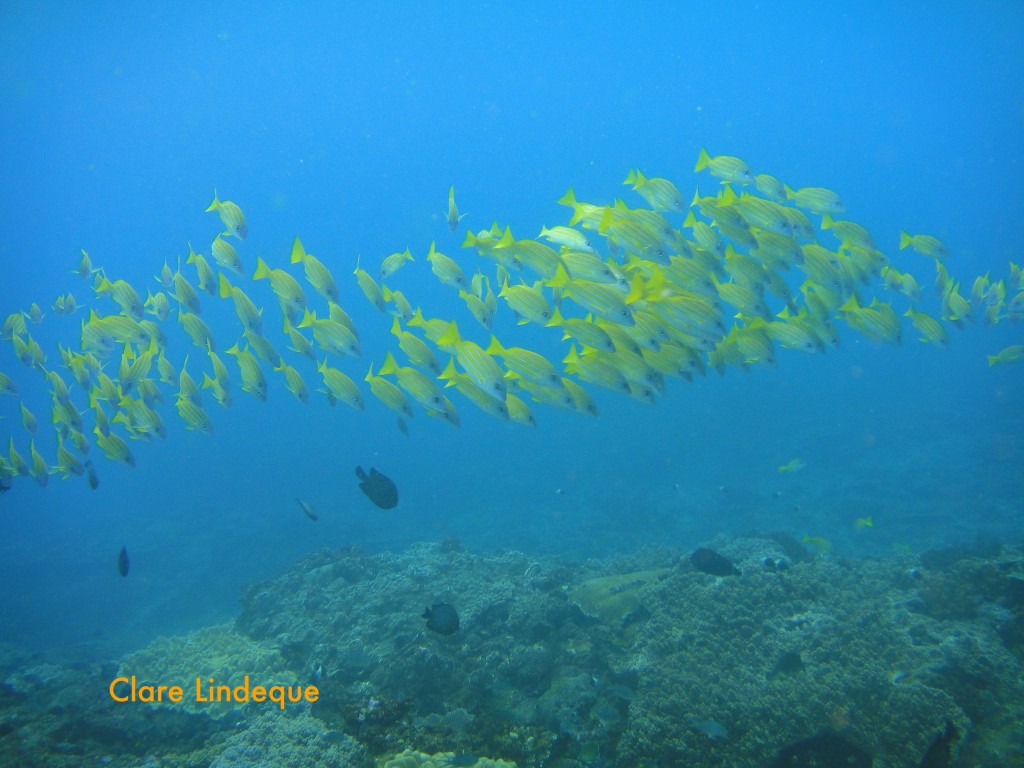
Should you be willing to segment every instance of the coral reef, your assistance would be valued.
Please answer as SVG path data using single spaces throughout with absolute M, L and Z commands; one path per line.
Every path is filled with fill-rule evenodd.
M 790 536 L 753 536 L 709 541 L 706 546 L 736 566 L 720 577 L 696 568 L 688 553 L 656 548 L 613 561 L 576 564 L 512 552 L 483 556 L 464 552 L 454 540 L 371 556 L 352 549 L 312 553 L 281 576 L 247 589 L 235 627 L 221 624 L 184 637 L 161 638 L 116 664 L 69 666 L 0 648 L 0 764 L 180 768 L 237 768 L 269 764 L 348 768 L 401 768 L 692 765 L 765 766 L 783 747 L 822 732 L 833 732 L 885 765 L 917 765 L 931 739 L 950 721 L 961 737 L 954 747 L 964 765 L 1024 765 L 1024 656 L 1018 636 L 1024 602 L 1024 557 L 1010 547 L 858 561 L 799 551 Z M 320 700 L 279 709 L 230 703 L 119 704 L 99 695 L 118 673 L 166 683 L 206 676 L 231 685 L 247 674 L 261 684 L 296 682 L 320 687 Z M 454 605 L 462 621 L 448 637 L 426 629 L 422 609 L 438 601 Z
M 339 732 L 325 732 L 322 723 L 304 711 L 293 716 L 271 711 L 254 718 L 246 729 L 228 740 L 222 752 L 210 763 L 209 768 L 261 768 L 265 766 L 287 766 L 291 768 L 369 768 L 372 764 L 364 748 L 347 735 Z
M 157 706 L 176 708 L 194 712 L 203 712 L 216 719 L 236 712 L 245 705 L 230 701 L 199 702 L 193 692 L 197 676 L 204 681 L 212 677 L 218 685 L 241 686 L 246 675 L 263 686 L 294 684 L 297 680 L 276 648 L 252 640 L 234 631 L 230 623 L 204 628 L 184 636 L 162 637 L 122 659 L 119 675 L 134 676 L 140 681 L 182 684 L 187 690 L 180 704 L 164 703 Z
M 502 760 L 483 757 L 476 757 L 467 753 L 459 754 L 452 752 L 444 752 L 431 755 L 407 749 L 384 762 L 382 768 L 453 768 L 457 767 L 462 768 L 516 768 L 515 763 Z

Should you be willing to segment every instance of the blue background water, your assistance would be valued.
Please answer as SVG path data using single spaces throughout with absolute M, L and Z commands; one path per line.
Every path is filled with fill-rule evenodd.
M 861 4 L 650 4 L 627 14 L 621 4 L 398 4 L 390 11 L 305 4 L 302 11 L 277 4 L 5 4 L 0 13 L 0 222 L 0 310 L 4 315 L 71 290 L 84 303 L 87 289 L 71 271 L 84 247 L 99 267 L 145 291 L 165 259 L 208 246 L 219 224 L 205 209 L 214 188 L 245 209 L 251 236 L 238 250 L 250 270 L 257 255 L 284 267 L 295 234 L 334 271 L 364 341 L 364 359 L 338 365 L 357 380 L 393 346 L 388 321 L 365 302 L 350 275 L 359 254 L 372 269 L 384 255 L 409 246 L 417 258 L 392 283 L 433 315 L 473 324 L 455 295 L 435 282 L 423 258 L 431 240 L 471 269 L 479 262 L 444 225 L 447 188 L 455 183 L 466 226 L 482 229 L 497 218 L 525 238 L 568 217 L 554 201 L 572 184 L 580 199 L 606 203 L 628 191 L 620 183 L 631 166 L 674 179 L 686 195 L 713 180 L 691 173 L 699 148 L 738 156 L 796 186 L 830 186 L 891 256 L 901 228 L 935 234 L 948 243 L 965 292 L 978 272 L 1004 276 L 1009 258 L 1021 261 L 1024 9 L 1019 3 Z M 355 543 L 374 549 L 455 535 L 477 551 L 510 547 L 582 558 L 658 543 L 688 548 L 718 533 L 777 530 L 828 537 L 839 554 L 884 555 L 988 536 L 1020 540 L 1023 407 L 1020 366 L 986 367 L 984 356 L 1023 339 L 1020 326 L 955 331 L 948 352 L 917 343 L 908 324 L 903 347 L 880 347 L 842 327 L 843 347 L 822 357 L 782 351 L 777 369 L 731 370 L 688 384 L 673 381 L 656 407 L 595 391 L 603 415 L 596 420 L 537 406 L 535 431 L 497 422 L 458 397 L 461 430 L 417 414 L 406 438 L 385 408 L 371 398 L 365 413 L 327 407 L 319 395 L 301 406 L 273 375 L 268 404 L 238 390 L 228 412 L 211 403 L 215 437 L 188 432 L 166 402 L 167 441 L 132 445 L 139 465 L 133 470 L 96 457 L 100 490 L 53 478 L 46 490 L 23 478 L 0 501 L 0 639 L 79 655 L 114 652 L 233 615 L 240 587 L 277 573 L 305 551 Z M 372 508 L 355 486 L 354 465 L 375 465 L 398 481 L 403 501 L 390 513 Z M 27 406 L 44 420 L 49 393 L 3 343 L 0 368 L 16 378 Z M 494 328 L 503 342 L 564 354 L 551 333 L 513 325 L 506 310 Z M 29 328 L 54 362 L 58 341 L 75 345 L 82 313 Z M 228 303 L 204 298 L 204 313 L 223 351 L 239 328 Z M 12 432 L 27 455 L 16 397 L 0 400 L 3 442 Z M 272 331 L 280 316 L 266 282 L 249 286 Z M 927 258 L 901 253 L 898 263 L 930 286 L 933 270 Z M 203 359 L 173 328 L 171 360 Z M 119 578 L 114 562 L 122 544 L 132 553 L 132 574 Z M 798 455 L 809 463 L 803 473 L 779 475 L 777 466 Z M 292 500 L 298 496 L 318 506 L 320 522 L 308 522 Z M 852 521 L 873 514 L 876 528 L 857 532 Z M 52 461 L 52 435 L 37 440 Z

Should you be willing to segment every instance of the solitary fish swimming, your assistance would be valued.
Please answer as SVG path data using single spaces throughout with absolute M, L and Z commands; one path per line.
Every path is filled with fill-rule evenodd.
M 300 499 L 296 498 L 295 501 L 310 520 L 315 521 L 319 520 L 314 506 Z
M 398 491 L 393 481 L 372 467 L 368 476 L 362 468 L 357 466 L 355 473 L 360 480 L 359 487 L 374 504 L 383 509 L 392 509 L 398 504 Z
M 117 564 L 118 566 L 118 571 L 122 577 L 126 577 L 129 571 L 130 563 L 126 547 L 122 547 L 119 553 Z
M 433 631 L 446 636 L 454 634 L 459 628 L 460 622 L 457 612 L 449 603 L 436 603 L 426 609 L 422 616 L 426 621 L 426 626 Z

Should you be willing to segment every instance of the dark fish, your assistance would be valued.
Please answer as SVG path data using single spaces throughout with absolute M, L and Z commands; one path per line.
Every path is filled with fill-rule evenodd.
M 96 490 L 99 485 L 99 477 L 91 460 L 86 460 L 85 465 L 87 472 L 88 483 L 91 490 Z
M 950 764 L 952 743 L 957 739 L 958 733 L 952 721 L 947 721 L 944 730 L 937 735 L 930 745 L 924 757 L 919 765 L 919 768 L 947 768 Z
M 407 423 L 402 416 L 397 416 L 396 423 L 398 428 L 404 435 L 409 436 L 409 428 Z
M 361 480 L 359 487 L 374 504 L 383 509 L 392 509 L 398 504 L 398 491 L 393 481 L 379 472 L 375 468 L 371 468 L 369 475 L 360 467 L 356 467 L 356 475 Z
M 835 733 L 827 732 L 814 737 L 797 742 L 781 750 L 770 768 L 872 768 L 873 757 Z
M 130 563 L 126 547 L 122 547 L 119 553 L 117 564 L 119 573 L 123 577 L 127 576 L 129 571 Z
M 460 623 L 458 615 L 455 609 L 450 605 L 446 603 L 437 603 L 432 606 L 427 608 L 422 616 L 426 620 L 428 628 L 442 635 L 452 635 L 459 629 Z
M 296 498 L 295 500 L 307 517 L 313 521 L 317 521 L 318 519 L 315 509 L 312 505 L 300 499 Z
M 701 571 L 712 575 L 721 576 L 739 575 L 740 571 L 728 559 L 711 549 L 702 547 L 694 551 L 690 557 L 690 561 L 694 567 Z

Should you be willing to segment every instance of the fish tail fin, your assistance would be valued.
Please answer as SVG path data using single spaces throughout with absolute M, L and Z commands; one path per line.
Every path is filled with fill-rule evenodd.
M 462 340 L 456 323 L 455 321 L 450 321 L 445 330 L 435 342 L 436 346 L 451 346 L 459 344 Z
M 551 317 L 544 327 L 557 327 L 563 325 L 565 321 L 564 318 L 560 312 L 560 308 L 556 305 L 553 309 Z
M 232 295 L 232 287 L 223 272 L 218 272 L 218 291 L 220 298 L 230 298 Z
M 998 355 L 987 355 L 988 366 L 991 367 L 997 364 L 999 360 Z
M 253 277 L 254 280 L 269 278 L 271 277 L 271 271 L 268 265 L 261 257 L 257 257 L 257 267 Z
M 450 357 L 447 365 L 441 374 L 438 375 L 438 379 L 446 381 L 446 386 L 452 386 L 457 378 L 458 377 L 458 373 L 455 367 L 455 362 L 454 357 Z
M 385 359 L 381 366 L 380 366 L 378 375 L 393 374 L 397 374 L 399 371 L 399 367 L 392 353 L 390 351 L 386 353 Z
M 695 172 L 699 172 L 710 165 L 711 158 L 706 149 L 702 147 L 699 153 L 695 168 Z
M 631 281 L 630 290 L 625 299 L 627 305 L 646 298 L 647 293 L 645 284 L 641 274 L 637 272 Z
M 553 288 L 567 288 L 571 283 L 571 276 L 562 263 L 559 263 L 556 267 L 556 273 L 548 281 L 548 287 Z
M 566 193 L 556 201 L 556 203 L 562 205 L 573 208 L 575 210 L 578 206 L 578 204 L 573 187 L 569 187 Z
M 899 248 L 901 251 L 912 244 L 912 237 L 905 231 L 900 230 L 900 243 Z
M 299 237 L 297 235 L 294 239 L 290 257 L 290 263 L 298 263 L 303 262 L 306 256 L 306 253 Z
M 217 193 L 215 188 L 214 190 L 214 196 L 213 200 L 204 212 L 216 211 L 219 210 L 221 203 L 218 198 Z
M 486 354 L 493 356 L 499 356 L 504 354 L 505 348 L 500 343 L 496 336 L 492 334 L 489 344 L 485 350 Z

